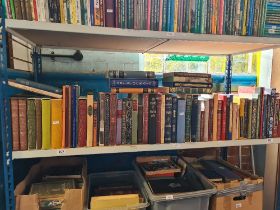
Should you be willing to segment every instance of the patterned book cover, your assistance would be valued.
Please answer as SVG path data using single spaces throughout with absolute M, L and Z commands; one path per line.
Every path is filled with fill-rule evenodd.
M 126 141 L 126 120 L 127 104 L 127 100 L 129 99 L 125 98 L 122 101 L 122 122 L 121 126 L 122 124 L 121 129 L 121 144 L 127 144 Z
M 21 99 L 19 99 L 19 122 L 22 122 L 20 123 L 19 124 L 19 130 L 20 146 L 20 150 L 26 150 L 28 149 L 27 134 L 27 100 L 23 98 Z
M 177 119 L 178 103 L 178 99 L 176 95 L 174 96 L 172 96 L 172 109 L 171 126 L 171 141 L 172 143 L 176 143 L 177 141 Z
M 50 149 L 51 147 L 51 106 L 50 99 L 42 99 L 42 149 Z
M 93 12 L 94 16 L 94 25 L 97 26 L 101 26 L 101 11 L 100 4 L 100 0 L 94 0 L 94 14 Z
M 131 98 L 132 100 L 132 144 L 137 144 L 138 142 L 137 127 L 138 129 L 138 94 L 132 94 Z
M 12 131 L 12 135 L 13 151 L 17 151 L 20 150 L 20 145 L 19 128 L 19 102 L 18 98 L 11 98 L 11 117 Z
M 36 149 L 36 112 L 35 107 L 34 98 L 28 98 L 27 101 L 27 129 L 28 145 L 28 149 L 31 150 Z
M 258 136 L 259 138 L 263 138 L 263 123 L 264 107 L 264 89 L 262 86 L 260 89 L 259 104 L 259 117 L 258 124 L 259 122 L 258 131 L 259 131 L 258 134 L 259 134 Z
M 36 149 L 41 149 L 42 147 L 42 103 L 40 98 L 36 98 L 34 101 L 35 105 L 36 121 Z
M 139 94 L 138 97 L 138 123 L 137 130 L 138 144 L 143 144 L 143 134 L 144 136 L 143 131 L 143 94 Z
M 156 120 L 156 143 L 159 144 L 161 143 L 161 117 L 162 111 L 161 113 L 162 101 L 161 94 L 157 94 L 157 97 L 156 102 L 157 100 L 156 104 L 157 103 L 156 107 L 157 111 Z
M 116 114 L 117 120 L 116 137 L 116 143 L 117 145 L 121 145 L 121 140 L 122 124 L 122 99 L 118 99 L 117 102 L 117 110 Z
M 212 92 L 212 88 L 198 88 L 182 87 L 169 87 L 169 91 L 168 91 L 169 93 L 186 94 L 211 94 Z
M 62 99 L 52 99 L 50 100 L 51 104 L 51 148 L 54 149 L 60 149 L 62 146 Z
M 104 138 L 104 132 L 105 128 L 104 130 L 105 118 L 105 93 L 99 93 L 99 104 L 100 102 L 99 108 L 100 112 L 98 113 L 100 113 L 99 120 L 99 146 L 104 146 L 105 139 Z
M 149 119 L 149 94 L 145 93 L 144 95 L 143 93 L 143 144 L 148 144 L 148 135 L 149 129 L 148 131 Z
M 105 93 L 104 104 L 104 116 L 105 114 L 104 119 L 104 145 L 106 146 L 110 145 L 110 93 Z
M 87 136 L 87 141 L 86 146 L 90 147 L 93 146 L 93 106 L 94 100 L 92 91 L 87 94 L 87 101 L 86 99 L 87 104 L 86 113 L 87 113 L 87 117 L 86 122 L 87 120 L 86 126 L 87 124 L 87 133 L 86 138 Z
M 171 143 L 172 127 L 172 95 L 168 94 L 165 97 L 165 126 L 164 139 L 164 143 Z
M 78 116 L 78 145 L 79 147 L 83 147 L 87 146 L 87 111 L 87 99 L 85 98 L 80 97 L 78 103 L 79 103 Z M 89 145 L 92 146 L 92 145 L 93 144 Z
M 76 24 L 78 23 L 77 16 L 77 9 L 76 0 L 70 0 L 70 18 L 71 24 Z
M 125 134 L 126 144 L 132 144 L 132 110 L 133 106 L 132 108 L 133 103 L 131 98 L 129 98 L 126 102 L 126 121 L 125 125 L 126 123 L 126 128 L 125 128 L 126 130 Z
M 165 133 L 165 95 L 163 94 L 161 94 L 161 110 L 160 108 L 161 114 L 161 138 L 160 143 L 162 144 L 165 142 L 164 137 L 165 139 L 164 135 L 165 137 L 164 131 Z
M 244 132 L 244 137 L 247 138 L 248 138 L 248 133 L 249 119 L 248 120 L 249 112 L 249 99 L 245 99 L 244 110 L 244 130 L 243 134 Z
M 111 93 L 110 96 L 110 141 L 109 145 L 116 145 L 116 126 L 117 120 L 116 122 L 117 105 L 117 95 Z
M 187 95 L 186 98 L 186 106 L 185 127 L 185 140 L 186 142 L 190 142 L 191 140 L 191 121 L 192 105 L 192 95 Z
M 148 143 L 151 144 L 156 144 L 156 127 L 157 121 L 156 123 L 157 113 L 157 95 L 155 94 L 149 94 L 149 103 L 148 120 Z
M 95 101 L 93 103 L 93 146 L 98 146 L 99 127 L 99 123 L 98 125 L 99 119 L 99 114 L 98 116 L 99 110 L 98 103 L 99 102 Z
M 269 109 L 269 113 L 268 128 L 268 138 L 272 138 L 273 136 L 273 130 L 274 116 L 274 112 L 275 100 L 275 96 L 272 92 L 270 98 L 270 103 L 268 107 Z
M 253 99 L 252 102 L 252 114 L 251 118 L 252 116 L 251 123 L 251 137 L 252 139 L 256 139 L 257 137 L 257 121 L 258 105 L 258 99 Z
M 178 99 L 178 103 L 177 120 L 177 143 L 185 143 L 185 130 L 186 108 L 186 100 L 181 98 L 182 99 Z
M 273 135 L 272 133 L 273 138 L 279 137 L 278 136 L 278 132 L 279 116 L 279 99 L 277 98 L 275 98 L 274 109 L 274 114 L 273 119 L 274 117 L 273 128 Z
M 197 125 L 199 120 L 198 119 L 198 108 L 199 106 L 198 101 L 198 97 L 199 96 L 195 95 L 194 94 L 192 102 L 191 119 L 191 140 L 192 142 L 196 142 L 197 140 Z

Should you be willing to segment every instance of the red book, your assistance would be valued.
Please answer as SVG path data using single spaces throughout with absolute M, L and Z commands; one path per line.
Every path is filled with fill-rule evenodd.
M 27 142 L 27 103 L 26 99 L 19 99 L 19 103 L 18 101 L 19 107 L 19 128 L 20 150 L 27 150 L 28 147 Z
M 121 131 L 122 127 L 121 129 L 122 125 L 122 99 L 118 99 L 117 102 L 116 120 L 117 124 L 115 125 L 117 125 L 116 132 L 116 143 L 117 145 L 121 145 Z
M 204 141 L 204 130 L 205 116 L 205 111 L 201 111 L 200 118 L 200 141 Z
M 162 31 L 162 18 L 163 12 L 162 14 L 163 10 L 163 0 L 160 0 L 160 6 L 159 10 L 160 8 L 159 15 L 159 31 Z
M 143 144 L 148 144 L 148 123 L 149 107 L 149 94 L 145 93 L 147 94 L 143 94 Z
M 33 4 L 34 14 L 34 20 L 37 21 L 38 21 L 38 17 L 37 6 L 37 1 L 35 0 L 33 0 Z
M 110 96 L 110 145 L 116 145 L 116 131 L 117 121 L 116 117 L 117 109 L 117 98 L 116 94 L 111 93 Z
M 219 7 L 220 5 L 219 12 L 220 12 L 219 15 L 219 34 L 222 35 L 223 33 L 223 23 L 224 19 L 223 21 L 224 17 L 224 0 L 220 0 L 220 2 Z
M 147 30 L 150 30 L 151 20 L 151 0 L 147 0 Z
M 161 144 L 161 113 L 162 99 L 161 94 L 157 94 L 157 109 L 156 124 L 156 142 L 157 144 Z
M 112 0 L 105 0 L 105 26 L 108 27 L 115 27 L 115 7 L 114 2 L 116 1 Z
M 222 109 L 223 105 L 223 101 L 222 100 L 218 100 L 217 119 L 217 140 L 221 140 L 222 136 L 221 138 L 221 134 L 222 128 L 221 130 L 222 122 L 222 111 L 223 113 Z
M 17 151 L 20 150 L 20 146 L 19 129 L 19 112 L 18 99 L 14 98 L 11 98 L 11 114 L 12 132 L 12 141 L 13 151 Z
M 83 98 L 80 98 L 78 104 L 78 146 L 81 147 L 85 147 L 87 143 L 87 114 L 86 116 L 87 110 L 87 100 Z

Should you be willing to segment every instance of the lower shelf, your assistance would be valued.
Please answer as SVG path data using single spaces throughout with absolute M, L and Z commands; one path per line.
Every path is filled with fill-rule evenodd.
M 205 148 L 224 147 L 252 145 L 280 144 L 280 138 L 268 138 L 266 139 L 260 139 L 238 140 L 219 141 L 199 142 L 176 143 L 166 144 L 142 145 L 129 145 L 111 146 L 93 147 L 71 148 L 63 149 L 41 150 L 17 151 L 13 151 L 13 159 L 41 158 L 44 157 L 67 156 L 85 155 L 104 154 L 127 153 L 150 151 L 178 150 L 193 149 Z

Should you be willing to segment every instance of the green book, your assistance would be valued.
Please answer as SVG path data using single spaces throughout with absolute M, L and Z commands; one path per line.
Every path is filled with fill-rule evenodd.
M 12 19 L 16 19 L 15 10 L 14 0 L 10 0 L 11 14 L 12 12 Z
M 132 144 L 137 144 L 138 138 L 137 134 L 138 122 L 138 94 L 132 94 L 132 98 L 131 96 L 132 102 Z
M 50 99 L 42 99 L 42 149 L 50 149 L 51 147 L 51 111 Z
M 35 106 L 34 99 L 29 98 L 27 101 L 27 128 L 28 144 L 28 148 L 29 150 L 36 149 L 36 111 Z

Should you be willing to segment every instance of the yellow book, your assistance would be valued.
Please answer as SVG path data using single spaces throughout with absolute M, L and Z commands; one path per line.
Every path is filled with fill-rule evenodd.
M 87 145 L 88 147 L 92 147 L 93 145 L 93 102 L 94 104 L 93 94 L 91 93 L 87 95 Z
M 137 194 L 128 194 L 124 195 L 118 195 L 102 196 L 92 197 L 91 200 L 91 210 L 104 210 L 112 208 L 117 208 L 130 206 L 134 206 L 139 205 L 139 195 Z
M 243 20 L 242 31 L 242 35 L 244 35 L 245 37 L 247 30 L 247 20 L 248 22 L 247 18 L 247 14 L 248 0 L 244 0 L 244 8 L 243 12 L 244 10 L 243 15 Z
M 59 0 L 60 2 L 60 15 L 61 23 L 65 23 L 65 15 L 64 4 L 64 0 Z
M 50 99 L 42 99 L 42 149 L 50 149 L 51 147 L 51 128 L 50 126 L 51 116 L 50 112 L 51 108 L 50 103 Z
M 51 99 L 51 147 L 54 149 L 60 149 L 62 146 L 62 106 L 62 99 Z
M 70 0 L 70 12 L 71 20 L 71 24 L 77 24 L 77 14 L 76 7 L 77 9 L 76 4 L 76 0 Z
M 174 32 L 178 32 L 178 16 L 179 4 L 179 0 L 175 0 L 175 4 L 174 19 Z

